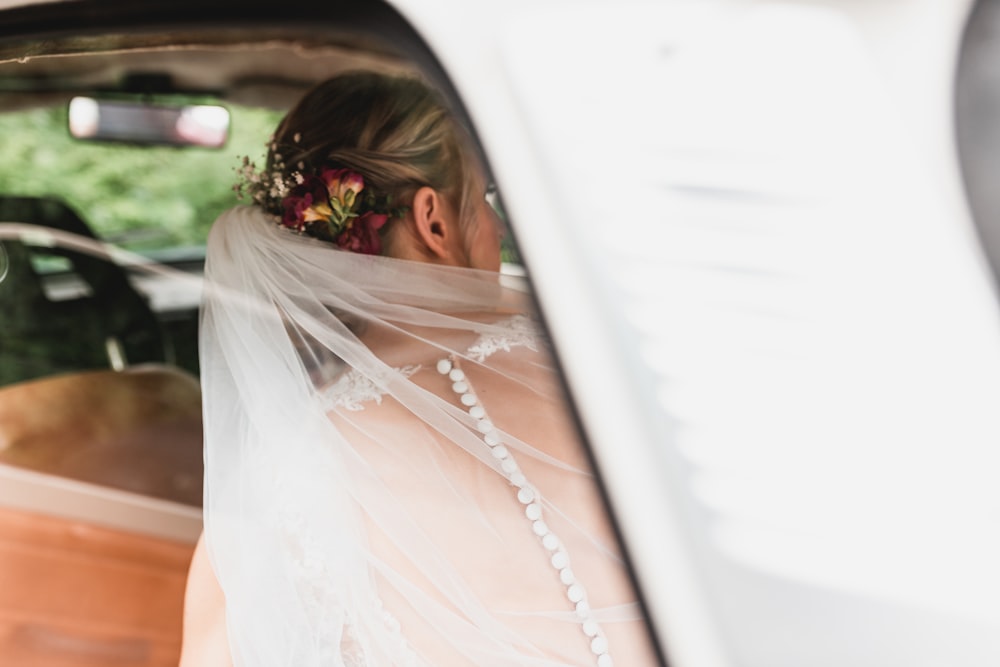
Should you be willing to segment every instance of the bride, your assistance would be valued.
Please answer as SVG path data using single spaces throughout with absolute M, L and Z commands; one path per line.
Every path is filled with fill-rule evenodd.
M 543 331 L 524 292 L 505 286 L 499 275 L 501 223 L 486 199 L 492 193 L 467 135 L 433 92 L 417 80 L 354 72 L 329 80 L 311 91 L 280 123 L 264 170 L 245 163 L 246 188 L 254 203 L 222 214 L 210 235 L 201 336 L 206 448 L 205 531 L 190 568 L 182 665 L 295 666 L 639 666 L 657 663 L 595 479 L 566 408 Z

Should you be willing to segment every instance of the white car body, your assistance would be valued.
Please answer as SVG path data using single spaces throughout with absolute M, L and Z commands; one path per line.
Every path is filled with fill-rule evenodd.
M 398 3 L 439 55 L 471 113 L 517 226 L 515 231 L 657 629 L 672 665 L 988 665 L 1000 662 L 1000 594 L 997 472 L 1000 367 L 996 288 L 968 209 L 955 142 L 954 79 L 971 2 L 916 0 L 907 2 L 787 2 L 529 3 L 451 7 L 441 3 Z M 772 272 L 778 280 L 761 281 L 752 272 Z

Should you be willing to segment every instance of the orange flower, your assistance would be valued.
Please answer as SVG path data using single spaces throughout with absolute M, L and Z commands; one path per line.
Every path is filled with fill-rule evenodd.
M 364 179 L 359 173 L 346 169 L 336 169 L 324 168 L 321 172 L 320 177 L 326 185 L 331 205 L 335 208 L 339 208 L 346 213 L 352 209 L 357 197 L 364 190 Z

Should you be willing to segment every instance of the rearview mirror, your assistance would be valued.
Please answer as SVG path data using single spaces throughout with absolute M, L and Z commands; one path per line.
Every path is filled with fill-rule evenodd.
M 221 148 L 227 140 L 230 121 L 229 111 L 223 107 L 212 105 L 194 105 L 170 106 L 131 101 L 97 99 L 88 97 L 74 97 L 69 104 L 69 133 L 77 139 L 88 140 L 183 146 L 189 145 L 212 148 Z

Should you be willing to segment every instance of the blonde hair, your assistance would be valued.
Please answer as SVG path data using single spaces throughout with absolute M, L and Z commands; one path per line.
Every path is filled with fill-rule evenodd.
M 439 192 L 457 209 L 464 225 L 471 219 L 471 204 L 475 170 L 471 141 L 465 129 L 457 123 L 439 96 L 425 84 L 414 78 L 388 76 L 371 72 L 353 72 L 337 76 L 313 87 L 284 118 L 277 129 L 268 157 L 269 172 L 282 163 L 286 172 L 316 173 L 322 165 L 330 164 L 358 172 L 365 178 L 366 188 L 380 195 L 390 195 L 394 206 L 408 206 L 417 189 L 426 185 Z M 392 223 L 382 228 L 383 247 L 391 246 Z

